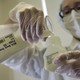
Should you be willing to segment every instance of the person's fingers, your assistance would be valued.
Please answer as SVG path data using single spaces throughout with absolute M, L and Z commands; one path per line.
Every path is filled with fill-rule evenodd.
M 27 24 L 31 17 L 31 14 L 29 9 L 26 9 L 22 12 L 20 12 L 19 17 L 21 30 L 23 29 L 23 26 L 24 28 L 26 24 Z
M 54 62 L 57 66 L 56 72 L 61 73 L 65 73 L 69 76 L 71 77 L 75 77 L 80 78 L 80 51 L 70 51 L 66 54 L 62 55 L 57 58 Z
M 29 44 L 33 43 L 32 34 L 31 36 L 30 27 L 32 26 L 28 25 L 26 29 L 26 38 L 28 42 L 29 43 L 31 43 Z
M 57 69 L 55 71 L 59 73 L 65 73 L 69 70 L 70 66 L 69 64 L 64 64 L 62 65 L 57 67 Z
M 80 57 L 80 51 L 76 50 L 77 51 L 70 51 L 70 53 L 66 56 L 68 56 L 68 60 L 73 59 L 79 59 Z
M 25 11 L 21 12 L 20 13 L 19 19 L 20 17 L 19 21 L 20 19 L 20 24 L 19 22 L 20 26 L 20 30 L 22 35 L 23 40 L 27 40 L 26 37 L 26 28 L 28 25 L 28 21 L 29 21 L 31 17 L 30 10 L 29 9 L 25 9 Z M 26 16 L 26 14 L 27 14 L 27 15 Z
M 73 62 L 69 63 L 68 63 L 58 67 L 56 70 L 56 72 L 61 73 L 65 73 L 67 76 L 76 78 L 80 78 L 80 59 L 79 59 Z
M 70 67 L 68 71 L 66 72 L 68 76 L 73 77 L 80 78 L 80 59 L 78 59 L 75 61 L 70 63 Z
M 69 63 L 69 61 L 74 59 L 75 60 L 80 58 L 80 51 L 70 51 L 66 52 L 64 55 L 64 53 L 60 53 L 63 55 L 61 55 L 56 58 L 55 57 L 54 63 L 57 65 L 62 65 L 66 63 Z
M 30 19 L 28 23 L 28 27 L 26 27 L 26 35 L 27 41 L 30 43 L 34 43 L 32 42 L 37 40 L 35 39 L 39 39 L 38 38 L 35 33 L 36 31 L 36 20 L 38 16 L 37 15 L 38 10 L 37 9 L 33 7 L 34 8 L 30 9 L 31 18 Z
M 57 57 L 53 60 L 53 64 L 56 64 L 54 65 L 60 66 L 66 64 L 66 58 L 67 60 L 66 54 L 63 54 Z
M 38 12 L 38 10 L 34 7 L 32 7 L 31 9 L 31 13 L 32 19 Z
M 24 21 L 24 16 L 25 18 L 24 13 L 25 12 L 20 12 L 19 19 L 20 22 L 19 23 L 21 35 L 22 39 L 25 40 L 26 38 L 25 30 L 24 27 L 24 23 L 23 25 Z
M 37 35 L 36 34 L 36 24 L 38 16 L 38 12 L 39 12 L 36 8 L 32 8 L 31 10 L 32 14 L 31 16 L 32 16 L 30 24 L 31 24 L 31 33 L 33 41 L 37 41 L 39 39 Z
M 23 25 L 24 22 L 24 19 L 25 15 L 24 17 L 24 12 L 20 12 L 19 15 L 19 23 L 21 30 Z
M 53 63 L 54 64 L 57 66 L 56 72 L 60 73 L 64 73 L 64 72 L 68 71 L 68 70 L 70 66 L 67 62 L 66 59 L 67 61 L 67 55 L 66 54 L 62 54 L 62 55 L 56 58 Z
M 38 37 L 42 37 L 41 36 L 43 32 L 44 26 L 44 16 L 42 11 L 39 11 L 38 14 L 39 17 L 38 18 L 36 26 L 36 34 Z

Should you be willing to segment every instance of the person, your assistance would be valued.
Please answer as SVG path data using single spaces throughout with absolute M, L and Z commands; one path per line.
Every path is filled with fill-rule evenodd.
M 44 16 L 42 11 L 36 8 L 32 5 L 30 5 L 24 2 L 21 2 L 13 8 L 10 12 L 9 15 L 9 19 L 7 20 L 5 24 L 18 24 L 18 26 L 20 29 L 21 36 L 23 40 L 28 42 L 30 45 L 29 47 L 24 49 L 20 51 L 14 55 L 10 57 L 10 58 L 3 62 L 1 63 L 17 71 L 24 73 L 26 75 L 32 76 L 38 78 L 42 80 L 65 80 L 61 75 L 53 72 L 50 72 L 44 69 L 44 62 L 43 57 L 45 50 L 46 47 L 44 46 L 45 42 L 43 38 L 39 45 L 34 47 L 32 45 L 34 42 L 37 43 L 41 37 L 45 28 L 44 21 Z M 38 46 L 40 46 L 41 44 L 42 49 L 39 50 Z
M 80 50 L 79 52 L 80 48 L 80 0 L 63 0 L 60 6 L 60 10 L 59 15 L 66 29 L 72 34 L 73 38 L 73 40 L 70 46 L 67 48 L 69 51 L 68 50 L 66 54 L 62 54 L 62 55 L 57 57 L 55 61 L 55 63 L 57 66 L 57 70 L 55 70 L 59 73 L 65 73 L 67 76 L 75 78 L 79 78 L 80 80 Z

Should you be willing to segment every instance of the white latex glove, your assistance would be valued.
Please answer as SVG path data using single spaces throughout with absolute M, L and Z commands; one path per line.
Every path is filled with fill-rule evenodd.
M 44 20 L 44 16 L 42 11 L 37 9 L 33 6 L 25 3 L 24 2 L 20 2 L 22 3 L 19 3 L 16 7 L 11 10 L 9 15 L 10 19 L 14 21 L 14 22 L 18 22 L 22 37 L 22 39 L 29 42 L 30 43 L 32 43 L 39 40 L 39 37 L 40 39 L 43 32 L 44 24 L 43 25 Z
M 77 51 L 69 51 L 64 54 L 61 55 L 56 58 L 54 62 L 57 66 L 57 70 L 56 71 L 61 74 L 62 73 L 66 73 L 68 76 L 76 78 L 80 78 L 80 51 L 76 50 Z

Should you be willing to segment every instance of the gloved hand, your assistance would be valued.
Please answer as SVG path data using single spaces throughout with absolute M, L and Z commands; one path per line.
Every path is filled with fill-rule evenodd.
M 54 62 L 56 66 L 57 64 L 57 67 L 56 72 L 61 73 L 66 73 L 66 75 L 68 75 L 70 77 L 80 78 L 80 51 L 68 51 L 70 52 L 66 52 L 66 54 L 63 54 L 59 56 L 56 58 L 55 58 Z
M 41 36 L 43 32 L 44 25 L 43 21 L 44 23 L 44 16 L 42 11 L 35 8 L 34 6 L 26 4 L 27 3 L 18 3 L 20 4 L 15 7 L 17 8 L 13 8 L 13 9 L 10 13 L 10 17 L 13 21 L 18 22 L 22 37 L 22 39 L 29 42 L 30 43 L 34 43 L 32 42 L 38 41 Z
M 19 22 L 20 28 L 22 35 L 23 39 L 29 42 L 30 43 L 31 43 L 38 40 L 42 34 L 43 32 L 43 25 L 44 27 L 43 23 L 44 17 L 42 11 L 40 11 L 33 7 L 34 8 L 29 9 L 25 9 L 24 11 L 19 13 Z

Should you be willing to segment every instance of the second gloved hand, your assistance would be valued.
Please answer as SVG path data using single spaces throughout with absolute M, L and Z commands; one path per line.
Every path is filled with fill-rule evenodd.
M 65 74 L 71 77 L 78 78 L 80 78 L 80 51 L 68 51 L 70 52 L 66 52 L 66 54 L 63 54 L 57 57 L 54 61 L 55 65 L 57 65 L 57 67 L 56 72 L 61 73 L 67 73 Z

